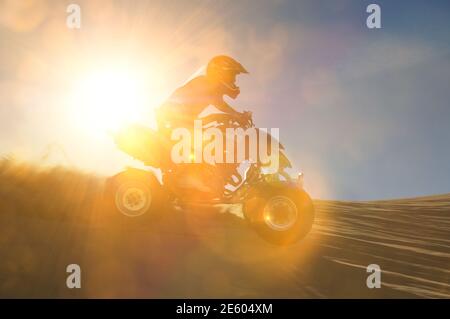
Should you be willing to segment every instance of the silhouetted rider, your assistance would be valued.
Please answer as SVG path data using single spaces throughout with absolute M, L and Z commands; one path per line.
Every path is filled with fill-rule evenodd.
M 236 83 L 236 75 L 249 72 L 238 62 L 229 56 L 221 55 L 211 59 L 206 68 L 206 74 L 196 77 L 175 91 L 169 98 L 157 111 L 157 117 L 158 127 L 160 130 L 171 129 L 178 127 L 184 127 L 189 128 L 193 126 L 193 122 L 205 108 L 211 105 L 215 106 L 220 111 L 236 116 L 236 120 L 239 122 L 243 113 L 238 112 L 225 102 L 223 98 L 225 95 L 234 99 L 239 95 L 240 90 Z

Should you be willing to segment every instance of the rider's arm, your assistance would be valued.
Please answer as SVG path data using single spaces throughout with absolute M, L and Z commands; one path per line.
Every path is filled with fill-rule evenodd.
M 222 99 L 218 99 L 220 100 L 216 101 L 215 106 L 216 108 L 225 113 L 231 114 L 232 115 L 237 116 L 241 115 L 241 113 L 235 110 L 227 103 Z

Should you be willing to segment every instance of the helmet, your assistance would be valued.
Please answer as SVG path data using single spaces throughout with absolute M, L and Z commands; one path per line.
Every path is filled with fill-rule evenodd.
M 218 84 L 224 95 L 226 95 L 234 99 L 239 95 L 240 91 L 239 87 L 235 83 L 237 75 L 242 73 L 247 74 L 248 72 L 241 64 L 234 59 L 228 56 L 220 55 L 212 58 L 209 62 L 206 69 L 206 75 L 209 79 Z

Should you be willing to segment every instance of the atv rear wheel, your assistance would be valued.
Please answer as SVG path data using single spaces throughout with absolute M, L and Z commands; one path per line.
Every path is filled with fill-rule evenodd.
M 128 222 L 144 222 L 148 220 L 156 221 L 164 213 L 167 202 L 163 189 L 154 175 L 148 172 L 133 169 L 122 172 L 112 177 L 107 181 L 105 189 L 105 199 L 107 203 L 107 207 L 114 213 L 115 217 Z
M 138 180 L 130 180 L 120 185 L 115 192 L 114 200 L 116 208 L 124 215 L 130 217 L 137 217 L 147 213 L 152 203 L 152 193 L 148 186 L 144 183 Z

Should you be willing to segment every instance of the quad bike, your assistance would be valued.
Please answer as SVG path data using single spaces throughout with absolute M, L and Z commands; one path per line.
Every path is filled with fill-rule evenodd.
M 290 168 L 291 164 L 285 154 L 283 145 L 279 144 L 279 163 L 277 172 L 265 173 L 264 164 L 257 160 L 249 164 L 244 175 L 238 172 L 241 163 L 217 163 L 213 165 L 206 163 L 190 163 L 174 164 L 170 159 L 170 143 L 161 131 L 157 131 L 133 124 L 114 135 L 114 141 L 120 150 L 143 162 L 145 166 L 153 169 L 145 170 L 130 168 L 108 179 L 106 186 L 107 197 L 115 210 L 132 219 L 150 219 L 154 221 L 163 214 L 168 212 L 170 207 L 187 205 L 191 207 L 196 205 L 241 204 L 243 215 L 251 228 L 264 239 L 272 244 L 281 245 L 291 244 L 305 237 L 311 229 L 314 218 L 314 208 L 311 198 L 303 189 L 303 174 L 293 177 L 286 173 L 285 169 Z M 227 114 L 213 114 L 203 119 L 205 124 L 224 131 L 228 128 L 255 128 L 249 112 L 245 112 L 243 118 L 237 119 Z M 155 172 L 156 168 L 161 171 L 160 179 Z M 273 143 L 279 143 L 276 139 L 268 139 Z

